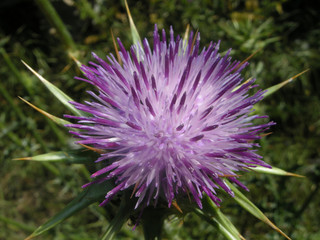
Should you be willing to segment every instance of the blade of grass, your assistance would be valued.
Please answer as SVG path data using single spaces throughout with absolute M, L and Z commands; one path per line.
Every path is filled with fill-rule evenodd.
M 14 75 L 17 80 L 24 86 L 30 96 L 34 95 L 34 91 L 33 90 L 24 78 L 20 72 L 16 67 L 5 50 L 5 49 L 0 48 L 0 53 L 1 53 L 4 60 L 10 70 Z
M 24 231 L 29 232 L 33 232 L 35 229 L 35 227 L 30 226 L 26 224 L 16 221 L 12 219 L 10 219 L 0 215 L 0 221 L 4 223 L 9 226 L 13 226 Z
M 4 129 L 3 130 L 0 135 L 0 139 L 2 139 L 6 137 L 7 135 L 17 146 L 22 147 L 26 147 L 26 151 L 29 153 L 31 153 L 31 151 L 29 147 L 28 146 L 24 146 L 21 140 L 18 135 L 13 132 L 14 128 L 11 126 L 7 124 L 6 125 L 2 122 L 0 120 L 0 129 Z
M 68 50 L 69 49 L 75 49 L 75 44 L 67 28 L 56 11 L 52 5 L 49 0 L 35 0 L 36 3 L 43 13 L 44 15 L 52 25 L 58 32 L 60 36 L 61 41 L 64 43 Z
M 22 111 L 18 106 L 18 105 L 15 104 L 13 98 L 11 96 L 2 84 L 0 81 L 0 92 L 1 94 L 4 98 L 9 104 L 12 108 L 12 109 L 18 116 L 23 122 L 24 120 L 25 122 L 26 118 Z

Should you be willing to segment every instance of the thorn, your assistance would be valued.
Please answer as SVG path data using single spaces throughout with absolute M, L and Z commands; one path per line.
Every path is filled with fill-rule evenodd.
M 304 178 L 306 177 L 302 175 L 289 172 L 288 173 L 287 171 L 286 176 L 290 176 L 302 178 Z
M 305 178 L 305 176 L 299 174 L 288 172 L 287 172 L 283 170 L 284 172 L 284 174 L 275 174 L 273 175 L 284 176 L 290 176 L 294 177 Z M 254 169 L 256 168 L 249 167 L 242 167 L 250 171 L 257 172 L 255 173 L 259 172 Z
M 265 216 L 265 221 L 268 225 L 279 233 L 283 236 L 289 240 L 291 240 L 291 238 L 289 237 L 281 230 L 273 223 L 266 217 Z
M 122 60 L 120 56 L 116 42 L 114 36 L 112 29 L 110 29 L 113 42 L 113 43 L 115 50 L 118 61 L 121 66 L 122 66 Z
M 309 68 L 299 73 L 285 81 L 286 82 L 290 82 L 296 78 L 309 71 L 311 69 Z
M 29 240 L 35 237 L 31 235 L 26 238 L 23 240 Z
M 218 177 L 240 177 L 243 175 L 239 175 L 233 174 L 235 175 L 229 174 L 224 174 L 222 175 L 218 175 Z
M 260 135 L 260 137 L 264 137 L 272 134 L 274 132 L 268 132 L 270 133 L 265 133 Z
M 173 199 L 172 204 L 179 212 L 183 214 L 182 210 L 181 209 L 175 200 L 174 201 Z
M 139 183 L 140 182 L 137 182 L 134 187 L 133 191 L 130 197 L 130 200 L 132 198 L 138 187 Z
M 190 204 L 192 202 L 191 199 L 190 194 L 189 196 L 189 191 L 187 189 L 186 191 Z
M 291 82 L 296 78 L 308 71 L 311 69 L 307 69 L 303 71 L 288 79 L 280 83 L 268 88 L 269 89 L 265 89 L 268 91 L 264 94 L 264 97 L 266 97 L 270 95 L 287 84 Z
M 238 70 L 243 64 L 247 62 L 253 57 L 260 51 L 263 50 L 261 48 L 257 50 L 244 60 L 232 71 L 234 71 Z
M 83 147 L 98 153 L 100 154 L 104 153 L 104 151 L 100 149 L 94 148 L 87 145 L 81 144 L 79 142 L 79 146 L 80 145 Z
M 141 42 L 141 40 L 135 25 L 132 17 L 131 14 L 127 1 L 128 0 L 123 1 L 125 2 L 125 5 L 127 13 L 129 20 L 131 31 L 132 33 L 132 31 L 136 32 L 137 36 L 138 34 L 138 38 L 137 40 L 139 41 L 140 45 L 142 45 Z M 136 43 L 135 40 L 134 42 Z
M 71 68 L 71 64 L 67 64 L 62 70 L 61 73 L 65 73 L 66 72 Z
M 38 73 L 27 64 L 27 63 L 22 60 L 20 61 L 35 75 L 41 82 L 45 82 L 48 80 L 45 79 Z
M 52 115 L 37 107 L 29 102 L 23 98 L 19 96 L 18 97 L 19 99 L 26 103 L 30 106 L 36 110 L 50 119 L 54 121 L 55 121 L 55 117 Z
M 295 79 L 296 78 L 300 76 L 306 72 L 310 70 L 311 69 L 307 69 L 299 73 L 292 77 L 291 77 L 288 79 L 280 83 L 279 85 L 281 85 L 281 87 L 287 84 L 288 83 L 289 83 Z
M 247 240 L 240 234 L 239 236 L 241 240 Z
M 198 32 L 198 29 L 197 29 L 195 34 L 193 40 L 190 50 L 189 54 L 191 54 L 193 50 L 193 46 L 194 47 Z
M 83 65 L 76 57 L 70 54 L 71 59 L 74 61 L 79 68 Z M 63 73 L 65 69 L 64 67 L 63 71 Z
M 32 157 L 25 157 L 21 158 L 15 158 L 11 160 L 15 160 L 13 161 L 17 160 L 32 160 Z

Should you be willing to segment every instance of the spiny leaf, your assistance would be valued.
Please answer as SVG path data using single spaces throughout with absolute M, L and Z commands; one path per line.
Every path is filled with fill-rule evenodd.
M 244 239 L 244 238 L 239 232 L 237 229 L 232 223 L 221 211 L 211 199 L 207 196 L 205 196 L 203 202 L 203 210 L 204 214 L 207 214 L 215 219 L 212 219 L 215 221 L 225 229 L 229 232 L 232 233 L 233 237 L 237 239 Z
M 121 203 L 116 215 L 110 223 L 110 224 L 106 231 L 101 239 L 104 240 L 109 240 L 113 239 L 118 231 L 120 231 L 124 223 L 126 222 L 134 208 L 135 201 L 130 199 L 127 191 L 122 197 Z
M 220 223 L 214 218 L 211 217 L 207 215 L 201 210 L 197 208 L 195 208 L 194 211 L 200 218 L 206 221 L 211 225 L 217 229 L 221 234 L 223 234 L 226 239 L 231 240 L 241 240 L 240 236 L 236 235 L 232 232 L 227 229 Z
M 94 157 L 92 156 L 92 152 L 80 150 L 76 151 L 61 151 L 48 153 L 34 156 L 30 157 L 18 158 L 12 160 L 16 160 L 37 161 L 43 162 L 47 162 L 60 161 L 72 164 L 74 163 L 78 163 L 80 164 L 93 162 Z
M 261 166 L 256 166 L 258 167 L 248 168 L 249 169 L 255 172 L 270 174 L 286 176 L 290 176 L 303 178 L 304 176 L 297 174 L 288 172 L 279 168 L 274 167 L 270 168 L 263 167 Z
M 134 44 L 138 44 L 139 42 L 140 46 L 142 46 L 141 39 L 136 27 L 132 18 L 129 7 L 127 3 L 127 0 L 125 0 L 125 5 L 129 20 L 131 32 L 133 40 L 133 41 Z
M 18 96 L 20 99 L 36 110 L 39 111 L 39 112 L 47 117 L 52 120 L 59 125 L 63 126 L 67 124 L 70 124 L 70 122 L 66 120 L 59 118 L 37 107 L 26 100 L 19 96 Z
M 272 228 L 278 232 L 283 236 L 289 240 L 292 240 L 283 232 L 273 223 L 264 215 L 260 209 L 256 206 L 247 198 L 234 186 L 229 182 L 227 180 L 226 182 L 231 189 L 234 193 L 235 194 L 234 199 L 240 205 L 250 213 L 257 218 L 267 224 Z
M 78 116 L 83 116 L 84 114 L 84 113 L 76 109 L 73 105 L 68 102 L 73 101 L 73 99 L 71 98 L 58 88 L 52 84 L 44 78 L 34 70 L 27 64 L 23 61 L 22 62 L 34 75 L 36 75 L 39 80 L 48 88 L 51 93 L 53 93 L 56 98 L 63 104 L 73 113 Z
M 296 78 L 308 71 L 310 70 L 308 69 L 307 69 L 302 72 L 288 79 L 287 80 L 273 86 L 268 88 L 266 93 L 264 94 L 264 98 L 265 98 L 270 95 L 272 94 L 287 84 L 291 82 Z
M 111 182 L 104 181 L 103 183 L 99 184 L 94 184 L 90 186 L 83 191 L 61 211 L 38 228 L 28 237 L 24 240 L 29 240 L 33 238 L 42 234 L 52 228 L 77 212 L 87 207 L 93 203 L 102 200 L 105 194 L 113 188 Z

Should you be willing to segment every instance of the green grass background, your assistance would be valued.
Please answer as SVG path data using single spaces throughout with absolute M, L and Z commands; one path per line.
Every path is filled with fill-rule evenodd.
M 263 89 L 285 80 L 310 67 L 309 71 L 259 104 L 258 110 L 277 123 L 272 129 L 273 134 L 264 138 L 261 142 L 262 147 L 259 151 L 269 164 L 306 176 L 305 179 L 257 174 L 246 174 L 241 178 L 251 190 L 247 195 L 279 227 L 293 239 L 320 240 L 320 196 L 319 191 L 320 169 L 320 82 L 319 78 L 320 60 L 320 16 L 316 1 L 298 0 L 293 1 L 285 0 L 213 0 L 128 1 L 131 12 L 141 36 L 151 38 L 154 24 L 161 28 L 169 29 L 172 24 L 176 34 L 183 35 L 187 25 L 201 33 L 201 46 L 207 46 L 209 42 L 221 40 L 221 53 L 232 47 L 231 56 L 242 61 L 255 51 L 260 50 L 250 61 L 250 66 L 243 72 L 246 78 L 253 76 Z M 88 181 L 81 165 L 45 164 L 32 162 L 12 161 L 13 158 L 24 157 L 74 147 L 67 130 L 57 126 L 19 100 L 20 96 L 54 115 L 61 117 L 68 112 L 20 62 L 21 58 L 51 82 L 78 101 L 82 101 L 88 97 L 84 92 L 91 87 L 72 78 L 81 74 L 69 55 L 74 55 L 85 64 L 91 60 L 92 51 L 103 57 L 110 52 L 114 52 L 110 29 L 121 39 L 127 48 L 132 42 L 129 25 L 123 2 L 114 0 L 50 0 L 72 37 L 74 43 L 63 40 L 43 9 L 38 6 L 40 1 L 22 0 L 1 0 L 0 5 L 0 239 L 22 239 L 60 210 L 81 191 L 80 186 Z M 98 239 L 109 224 L 103 217 L 103 211 L 96 205 L 92 205 L 37 239 Z M 172 218 L 165 223 L 164 239 L 223 239 L 212 227 L 192 215 L 187 215 L 183 220 Z M 280 235 L 247 213 L 227 198 L 221 209 L 226 213 L 247 239 L 284 239 Z M 116 239 L 142 239 L 141 228 L 133 232 L 132 226 L 126 225 Z

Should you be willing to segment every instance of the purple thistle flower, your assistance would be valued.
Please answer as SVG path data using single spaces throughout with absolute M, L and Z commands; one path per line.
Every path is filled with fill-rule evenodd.
M 116 187 L 107 193 L 101 205 L 105 205 L 116 194 L 127 189 L 134 189 L 134 196 L 138 198 L 136 208 L 141 204 L 147 207 L 152 200 L 156 205 L 159 198 L 166 199 L 170 208 L 173 200 L 180 194 L 184 195 L 191 194 L 198 205 L 202 209 L 201 198 L 205 192 L 218 206 L 221 200 L 217 197 L 215 189 L 221 188 L 233 197 L 233 193 L 223 180 L 227 178 L 247 190 L 237 179 L 235 172 L 259 165 L 269 167 L 252 148 L 260 146 L 252 141 L 260 138 L 259 134 L 275 123 L 253 125 L 251 120 L 267 116 L 250 115 L 253 105 L 262 99 L 264 92 L 260 90 L 250 97 L 248 90 L 255 86 L 253 80 L 243 84 L 240 72 L 246 65 L 236 61 L 232 61 L 229 52 L 223 57 L 218 54 L 219 45 L 211 42 L 208 48 L 199 49 L 200 34 L 194 37 L 196 42 L 192 43 L 194 33 L 190 33 L 189 42 L 185 43 L 178 35 L 175 41 L 172 27 L 170 31 L 170 40 L 166 41 L 166 33 L 162 29 L 162 41 L 155 26 L 152 50 L 147 40 L 144 40 L 142 45 L 133 45 L 128 53 L 118 39 L 123 65 L 120 65 L 112 54 L 107 57 L 109 64 L 93 54 L 97 62 L 81 68 L 86 78 L 77 78 L 96 86 L 99 93 L 87 92 L 96 100 L 83 104 L 72 102 L 76 108 L 90 114 L 90 116 L 66 116 L 78 120 L 78 124 L 71 124 L 67 127 L 80 129 L 80 132 L 70 131 L 80 139 L 77 143 L 90 144 L 105 151 L 96 162 L 106 161 L 105 167 L 94 173 L 92 178 L 101 177 L 85 186 L 111 179 L 115 179 Z

